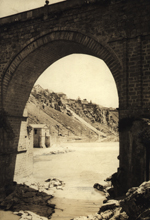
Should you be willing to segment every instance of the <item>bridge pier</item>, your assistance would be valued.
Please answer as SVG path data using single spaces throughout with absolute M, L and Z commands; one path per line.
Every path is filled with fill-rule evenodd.
M 33 170 L 33 131 L 28 132 L 27 127 L 27 118 L 26 116 L 18 117 L 20 116 L 8 115 L 4 113 L 0 116 L 0 168 L 1 166 L 0 173 L 0 194 L 7 194 L 7 190 L 11 188 L 13 185 L 13 181 L 16 181 L 21 178 L 26 177 L 31 175 Z
M 150 144 L 150 115 L 146 114 L 149 112 L 148 109 L 141 109 L 133 110 L 120 110 L 119 132 L 120 138 L 120 153 L 119 158 L 120 162 L 118 171 L 117 176 L 117 180 L 115 188 L 116 188 L 116 194 L 121 194 L 126 192 L 130 188 L 134 186 L 139 186 L 143 182 L 149 180 L 150 176 L 150 152 L 149 148 Z

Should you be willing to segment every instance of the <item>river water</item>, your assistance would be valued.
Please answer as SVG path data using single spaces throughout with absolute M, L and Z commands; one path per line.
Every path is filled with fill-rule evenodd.
M 63 190 L 55 190 L 54 199 L 52 199 L 52 203 L 56 204 L 56 209 L 51 219 L 54 220 L 69 220 L 74 217 L 87 215 L 91 214 L 95 214 L 99 209 L 105 197 L 102 193 L 93 188 L 94 183 L 106 184 L 105 179 L 113 173 L 117 171 L 117 167 L 119 166 L 119 161 L 116 159 L 119 154 L 119 142 L 108 142 L 100 143 L 65 143 L 60 145 L 63 147 L 67 147 L 71 152 L 60 154 L 49 155 L 49 154 L 36 155 L 34 158 L 34 178 L 39 181 L 43 181 L 50 178 L 57 178 L 65 182 L 65 186 Z

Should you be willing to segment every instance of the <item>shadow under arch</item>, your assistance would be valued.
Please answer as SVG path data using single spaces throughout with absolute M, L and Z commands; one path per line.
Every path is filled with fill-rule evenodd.
M 9 115 L 13 115 L 22 116 L 24 108 L 30 94 L 32 88 L 34 84 L 38 77 L 42 74 L 45 69 L 59 59 L 71 54 L 76 53 L 80 53 L 94 56 L 103 60 L 107 65 L 112 73 L 113 77 L 114 77 L 118 92 L 119 97 L 120 91 L 121 70 L 122 68 L 118 58 L 112 50 L 108 46 L 104 46 L 100 43 L 87 36 L 77 32 L 65 31 L 56 31 L 39 38 L 26 46 L 14 59 L 10 64 L 3 76 L 2 85 L 2 96 L 3 104 L 2 102 L 3 110 Z

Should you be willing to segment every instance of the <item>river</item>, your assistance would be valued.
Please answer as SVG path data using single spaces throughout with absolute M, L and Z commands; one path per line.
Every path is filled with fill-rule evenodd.
M 102 193 L 93 188 L 94 183 L 107 184 L 103 181 L 113 173 L 117 171 L 117 167 L 119 166 L 119 161 L 116 159 L 119 154 L 119 142 L 102 142 L 100 143 L 66 143 L 60 145 L 63 147 L 67 147 L 71 152 L 60 154 L 48 155 L 50 154 L 37 154 L 34 158 L 34 178 L 39 181 L 43 181 L 49 178 L 57 178 L 65 182 L 65 186 L 63 190 L 56 190 L 52 203 L 56 204 L 56 209 L 51 219 L 54 220 L 69 220 L 74 217 L 79 216 L 94 214 L 98 211 L 105 197 Z M 42 153 L 41 149 L 36 149 L 36 153 L 38 150 Z
M 111 142 L 105 143 L 100 143 L 64 143 L 59 146 L 46 149 L 34 149 L 34 178 L 40 182 L 50 178 L 57 178 L 65 182 L 65 186 L 63 190 L 55 190 L 54 197 L 52 200 L 52 204 L 56 204 L 56 208 L 55 212 L 52 216 L 51 220 L 69 220 L 75 217 L 80 216 L 95 214 L 99 209 L 102 204 L 105 197 L 102 193 L 93 188 L 94 183 L 107 184 L 103 181 L 113 173 L 117 171 L 117 167 L 119 166 L 119 161 L 116 159 L 119 154 L 119 142 Z M 0 210 L 0 220 L 19 220 L 19 216 L 13 215 L 13 213 L 8 211 L 4 211 Z M 51 150 L 63 148 L 68 148 L 71 152 L 66 153 L 62 154 L 51 154 L 47 153 Z

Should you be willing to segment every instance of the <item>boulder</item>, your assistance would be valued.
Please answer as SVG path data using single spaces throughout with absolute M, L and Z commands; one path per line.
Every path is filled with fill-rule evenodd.
M 126 198 L 120 202 L 121 205 L 124 211 L 133 219 L 139 219 L 137 218 L 145 212 L 143 211 L 149 209 L 150 201 L 150 181 L 142 183 L 138 188 L 133 188 L 127 191 Z M 148 214 L 148 211 L 144 213 L 146 214 L 147 212 Z
M 114 211 L 114 215 L 110 218 L 110 220 L 119 219 L 120 217 L 120 213 L 122 208 L 118 207 L 120 208 L 116 208 Z
M 114 214 L 115 213 L 111 210 L 106 210 L 106 211 L 101 213 L 102 219 L 110 219 Z
M 63 190 L 62 186 L 57 186 L 56 189 Z
M 95 183 L 93 187 L 100 191 L 104 191 L 104 186 L 98 183 Z
M 108 200 L 108 202 L 102 205 L 99 211 L 99 213 L 103 212 L 107 210 L 112 210 L 116 208 L 117 206 L 118 208 L 120 204 L 119 203 L 117 200 Z
M 21 217 L 20 220 L 29 220 L 33 219 L 42 220 L 46 219 L 47 220 L 47 217 L 51 216 L 54 211 L 54 207 L 55 208 L 52 204 L 49 208 L 47 202 L 48 201 L 53 197 L 51 195 L 47 195 L 47 193 L 40 192 L 36 190 L 31 190 L 28 186 L 19 184 L 16 187 L 15 191 L 5 198 L 4 199 L 0 204 L 0 207 L 6 210 L 10 210 L 17 211 L 22 209 L 25 210 L 30 210 L 30 212 L 22 211 L 13 213 L 18 215 Z M 35 212 L 39 215 L 33 215 L 31 211 Z M 41 216 L 45 216 L 46 217 L 41 217 Z
M 125 213 L 127 212 L 121 212 L 119 217 L 120 219 L 121 220 L 125 220 L 129 219 L 129 216 Z

